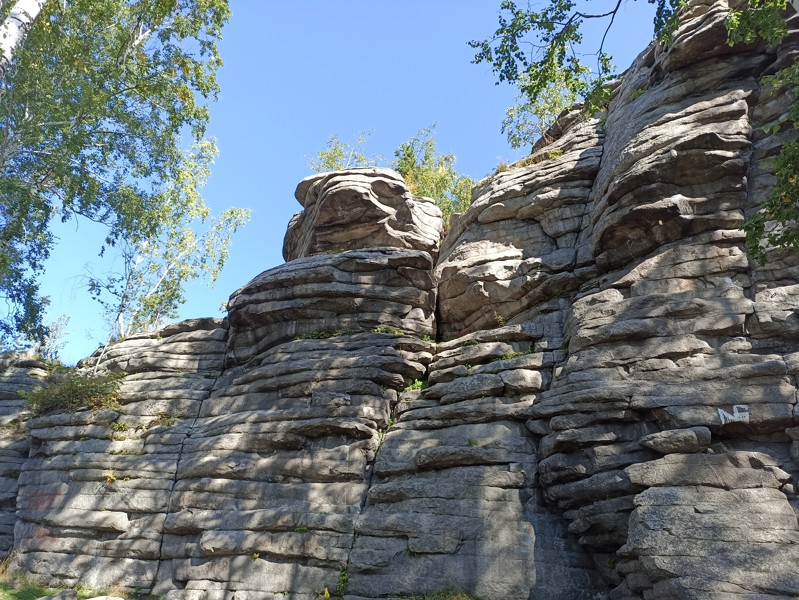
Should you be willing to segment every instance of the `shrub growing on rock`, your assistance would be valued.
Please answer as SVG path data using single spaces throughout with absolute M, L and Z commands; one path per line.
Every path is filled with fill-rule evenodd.
M 119 383 L 124 374 L 120 373 L 97 375 L 90 372 L 71 369 L 61 367 L 54 370 L 50 375 L 43 386 L 38 387 L 33 390 L 21 393 L 28 402 L 30 409 L 34 415 L 39 416 L 57 412 L 73 411 L 85 407 L 96 409 L 106 408 L 115 410 L 119 408 Z

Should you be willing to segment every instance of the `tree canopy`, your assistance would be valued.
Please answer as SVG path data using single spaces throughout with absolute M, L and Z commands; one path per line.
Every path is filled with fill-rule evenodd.
M 47 330 L 41 322 L 46 300 L 40 297 L 37 279 L 56 241 L 50 229 L 51 219 L 86 219 L 107 225 L 106 241 L 98 250 L 101 254 L 119 248 L 139 248 L 139 252 L 200 226 L 211 217 L 198 191 L 215 151 L 213 140 L 204 140 L 210 104 L 218 92 L 216 73 L 221 61 L 216 45 L 229 14 L 226 0 L 52 0 L 47 2 L 15 54 L 0 86 L 0 297 L 5 301 L 6 313 L 0 317 L 0 334 L 24 333 L 28 337 L 41 339 Z M 205 258 L 205 265 L 218 265 L 226 257 L 224 243 Z M 228 223 L 241 223 L 247 215 L 239 211 L 221 218 Z M 196 151 L 186 150 L 193 143 Z

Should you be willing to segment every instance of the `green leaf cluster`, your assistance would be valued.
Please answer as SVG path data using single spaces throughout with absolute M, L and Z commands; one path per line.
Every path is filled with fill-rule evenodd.
M 124 373 L 115 373 L 103 375 L 98 375 L 91 372 L 64 368 L 58 368 L 50 375 L 44 385 L 21 394 L 28 402 L 30 409 L 34 415 L 39 416 L 57 412 L 66 412 L 85 407 L 96 409 L 104 408 L 114 410 L 119 410 L 119 386 Z
M 363 146 L 368 138 L 368 133 L 360 132 L 353 143 L 341 141 L 337 135 L 331 135 L 326 145 L 308 164 L 311 169 L 318 172 L 360 167 L 390 166 L 400 172 L 413 195 L 432 198 L 441 210 L 446 225 L 453 213 L 463 213 L 471 204 L 471 191 L 475 184 L 475 179 L 458 173 L 455 167 L 456 155 L 443 155 L 438 153 L 434 134 L 435 124 L 421 130 L 413 137 L 399 146 L 394 153 L 395 161 L 388 163 L 380 156 L 364 154 Z
M 775 160 L 776 182 L 767 199 L 760 208 L 745 224 L 747 250 L 751 256 L 761 264 L 766 263 L 768 246 L 799 251 L 799 141 L 793 141 L 784 145 Z M 796 117 L 792 117 L 792 127 L 797 128 L 799 121 Z M 794 84 L 799 85 L 799 80 Z
M 731 45 L 739 43 L 751 43 L 759 39 L 766 41 L 771 47 L 779 44 L 787 34 L 787 28 L 784 13 L 787 7 L 787 0 L 749 0 L 742 8 L 730 10 L 726 23 L 728 31 L 728 43 Z
M 430 385 L 428 381 L 424 380 L 419 380 L 415 380 L 405 388 L 401 391 L 406 392 L 417 390 L 422 390 L 427 389 Z
M 502 0 L 500 5 L 499 26 L 491 38 L 470 41 L 468 45 L 477 51 L 473 60 L 474 64 L 489 63 L 499 82 L 507 82 L 520 88 L 522 102 L 510 109 L 503 124 L 503 130 L 513 147 L 529 144 L 533 134 L 547 131 L 546 124 L 559 114 L 567 101 L 581 100 L 587 113 L 592 114 L 603 107 L 609 99 L 608 83 L 617 77 L 611 56 L 604 51 L 604 42 L 622 3 L 618 2 L 607 12 L 588 13 L 578 9 L 576 0 L 550 0 L 539 10 L 532 10 L 530 6 L 520 7 L 512 0 Z M 668 40 L 678 25 L 677 13 L 684 0 L 647 0 L 656 6 L 655 31 L 663 40 Z M 608 26 L 590 64 L 583 61 L 580 46 L 583 41 L 582 25 L 589 20 L 604 20 Z M 541 117 L 544 122 L 535 125 Z
M 169 236 L 175 230 L 174 219 L 178 214 L 182 224 L 207 210 L 195 187 L 213 152 L 213 142 L 203 141 L 209 117 L 208 105 L 218 94 L 216 72 L 221 63 L 216 43 L 230 14 L 226 0 L 72 0 L 68 2 L 48 2 L 31 29 L 0 86 L 0 294 L 9 310 L 0 320 L 0 333 L 22 332 L 29 337 L 41 339 L 46 331 L 41 319 L 45 301 L 39 297 L 37 279 L 55 243 L 49 224 L 54 217 L 66 221 L 79 217 L 107 225 L 107 235 L 100 253 L 122 244 L 138 247 Z M 188 153 L 183 150 L 185 138 L 203 147 L 199 152 Z
M 750 217 L 745 225 L 747 249 L 751 257 L 762 264 L 766 263 L 769 247 L 799 251 L 799 140 L 795 139 L 783 145 L 774 162 L 776 181 L 767 199 L 756 213 Z M 729 12 L 727 23 L 729 44 L 750 43 L 762 38 L 769 46 L 775 46 L 784 40 L 787 34 L 786 17 L 787 2 L 783 0 L 750 0 L 743 7 Z M 766 133 L 775 134 L 783 130 L 799 129 L 799 63 L 795 63 L 764 79 L 765 84 L 774 88 L 781 94 L 786 87 L 793 99 L 792 109 L 779 122 L 768 127 Z
M 119 338 L 156 329 L 177 316 L 177 309 L 185 302 L 184 287 L 187 281 L 204 276 L 213 284 L 226 262 L 232 235 L 249 220 L 250 210 L 231 208 L 214 218 L 200 196 L 198 191 L 207 178 L 216 149 L 212 142 L 206 140 L 196 145 L 193 152 L 188 155 L 176 179 L 166 186 L 162 194 L 164 218 L 159 228 L 152 233 L 131 235 L 116 247 L 122 259 L 122 269 L 116 272 L 88 274 L 86 280 L 90 293 L 103 307 Z

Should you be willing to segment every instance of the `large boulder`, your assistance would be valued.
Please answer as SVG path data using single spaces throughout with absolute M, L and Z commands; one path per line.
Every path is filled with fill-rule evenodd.
M 395 171 L 379 168 L 360 168 L 318 174 L 306 178 L 298 185 L 295 196 L 305 210 L 296 214 L 289 224 L 283 247 L 284 258 L 288 261 L 320 254 L 375 247 L 387 247 L 425 251 L 436 256 L 443 227 L 441 211 L 430 198 L 413 196 L 401 176 Z

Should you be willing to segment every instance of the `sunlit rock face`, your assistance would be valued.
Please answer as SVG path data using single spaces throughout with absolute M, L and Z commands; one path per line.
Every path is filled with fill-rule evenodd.
M 427 337 L 434 336 L 435 284 L 432 275 L 432 258 L 424 251 L 373 248 L 298 259 L 262 273 L 232 295 L 228 304 L 231 333 L 228 343 L 228 363 L 242 364 L 275 344 L 301 337 L 320 337 L 347 332 L 370 331 L 381 327 Z
M 595 266 L 588 247 L 580 237 L 592 187 L 602 156 L 603 127 L 598 119 L 576 119 L 559 139 L 533 156 L 535 164 L 501 173 L 475 189 L 471 209 L 455 220 L 443 244 L 436 271 L 439 288 L 439 334 L 446 339 L 500 326 L 508 322 L 522 322 L 532 317 L 547 301 L 577 289 L 583 281 L 595 274 Z
M 316 175 L 301 182 L 297 195 L 305 210 L 290 223 L 284 246 L 287 263 L 259 274 L 231 296 L 226 320 L 197 319 L 112 345 L 84 362 L 102 372 L 125 372 L 119 408 L 48 415 L 27 421 L 27 440 L 10 431 L 4 451 L 0 544 L 15 522 L 13 567 L 50 583 L 99 587 L 120 583 L 177 600 L 299 599 L 342 596 L 349 600 L 412 597 L 448 588 L 491 600 L 559 599 L 794 598 L 799 596 L 796 476 L 799 472 L 799 258 L 773 251 L 765 268 L 746 257 L 741 223 L 766 199 L 775 178 L 770 160 L 793 133 L 765 134 L 791 106 L 791 96 L 763 80 L 799 52 L 795 16 L 787 22 L 793 33 L 782 47 L 726 46 L 724 2 L 692 2 L 671 48 L 653 45 L 642 53 L 615 88 L 607 113 L 589 119 L 569 112 L 528 160 L 476 187 L 470 210 L 454 219 L 439 251 L 440 213 L 430 201 L 413 198 L 398 175 L 386 169 L 360 169 Z M 0 407 L 10 416 L 24 410 L 16 386 L 32 386 L 37 374 L 15 366 L 2 373 Z
M 413 196 L 400 175 L 388 169 L 374 168 L 361 168 L 313 175 L 300 182 L 294 195 L 303 207 L 303 211 L 296 214 L 289 224 L 283 247 L 284 258 L 288 261 L 317 254 L 383 246 L 396 248 L 421 250 L 436 256 L 443 227 L 441 211 L 430 198 Z

